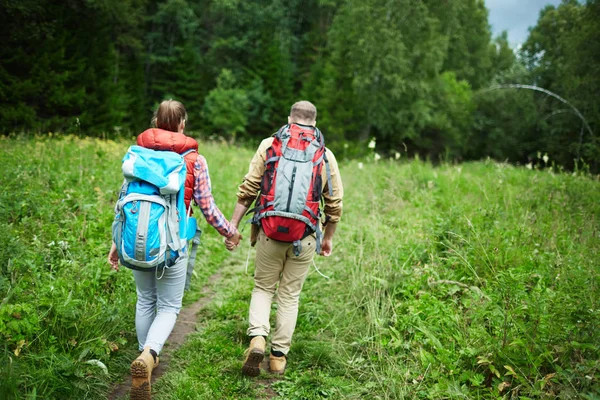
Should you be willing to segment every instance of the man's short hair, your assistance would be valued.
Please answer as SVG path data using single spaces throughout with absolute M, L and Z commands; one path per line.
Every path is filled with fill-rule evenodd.
M 315 106 L 311 102 L 307 101 L 299 101 L 292 105 L 290 115 L 293 123 L 299 120 L 306 121 L 315 121 L 317 114 L 317 110 Z

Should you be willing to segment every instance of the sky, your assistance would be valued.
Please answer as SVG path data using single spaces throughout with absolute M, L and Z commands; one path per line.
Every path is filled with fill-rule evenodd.
M 540 10 L 550 4 L 555 6 L 560 4 L 561 0 L 484 0 L 489 12 L 489 22 L 492 29 L 492 33 L 494 37 L 498 35 L 505 29 L 508 33 L 509 44 L 513 47 L 517 47 L 527 39 L 528 35 L 528 28 L 534 26 L 537 22 Z

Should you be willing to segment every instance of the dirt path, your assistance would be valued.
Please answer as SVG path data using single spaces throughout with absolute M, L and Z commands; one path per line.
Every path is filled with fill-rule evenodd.
M 275 382 L 281 379 L 281 377 L 265 377 L 263 376 L 256 380 L 256 382 L 264 391 L 264 397 L 261 399 L 270 399 L 274 398 L 279 397 L 277 393 L 272 389 L 271 385 Z M 265 358 L 261 364 L 261 368 L 264 372 L 269 370 L 269 358 L 268 354 L 265 354 Z
M 214 299 L 215 291 L 213 288 L 215 282 L 221 279 L 221 273 L 217 272 L 208 278 L 208 281 L 201 291 L 202 297 L 195 302 L 182 308 L 177 319 L 176 324 L 167 341 L 168 345 L 161 354 L 159 366 L 153 371 L 152 378 L 152 384 L 165 373 L 173 352 L 184 343 L 188 335 L 194 332 L 197 322 L 197 313 L 204 307 Z M 107 399 L 114 400 L 123 399 L 128 393 L 131 386 L 131 377 L 128 375 L 124 382 L 115 386 Z

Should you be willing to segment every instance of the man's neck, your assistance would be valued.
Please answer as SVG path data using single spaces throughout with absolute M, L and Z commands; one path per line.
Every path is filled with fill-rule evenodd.
M 289 124 L 291 125 L 292 124 L 301 125 L 307 127 L 313 127 L 314 129 L 314 124 L 309 122 L 303 121 L 302 122 L 298 121 L 293 121 Z

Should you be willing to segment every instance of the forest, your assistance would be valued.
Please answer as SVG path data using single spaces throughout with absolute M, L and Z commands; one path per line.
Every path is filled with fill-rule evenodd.
M 98 137 L 131 137 L 148 126 L 152 111 L 163 98 L 182 100 L 189 112 L 189 129 L 207 137 L 215 135 L 230 141 L 245 141 L 267 136 L 284 123 L 291 103 L 301 98 L 313 101 L 319 110 L 318 124 L 325 133 L 328 145 L 346 159 L 367 154 L 366 143 L 376 139 L 379 156 L 402 154 L 429 158 L 434 161 L 492 159 L 515 163 L 599 170 L 600 146 L 597 136 L 600 125 L 600 0 L 564 0 L 558 7 L 546 6 L 524 44 L 512 49 L 505 33 L 493 38 L 484 0 L 304 0 L 281 1 L 197 0 L 72 0 L 57 2 L 40 0 L 4 1 L 0 11 L 2 45 L 0 49 L 0 122 L 4 134 L 56 132 Z M 567 102 L 534 90 L 505 88 L 509 84 L 531 85 L 548 90 Z
M 0 294 L 0 399 L 125 399 L 131 387 L 130 364 L 139 353 L 135 327 L 136 287 L 131 269 L 111 270 L 106 258 L 112 243 L 111 228 L 123 178 L 121 162 L 134 137 L 147 127 L 161 99 L 182 100 L 188 111 L 186 134 L 195 138 L 209 166 L 213 199 L 227 217 L 233 214 L 237 191 L 259 142 L 284 124 L 292 103 L 303 98 L 318 106 L 317 124 L 338 161 L 344 187 L 343 212 L 330 257 L 315 257 L 304 284 L 288 367 L 283 377 L 264 370 L 254 379 L 240 373 L 249 341 L 246 330 L 255 269 L 247 229 L 238 250 L 227 252 L 221 236 L 196 213 L 203 232 L 189 291 L 185 292 L 181 313 L 153 374 L 152 398 L 160 400 L 205 399 L 247 400 L 280 398 L 288 400 L 355 399 L 600 399 L 600 174 L 600 0 L 568 0 L 543 8 L 523 44 L 509 44 L 507 32 L 493 36 L 484 0 L 62 0 L 0 0 Z

